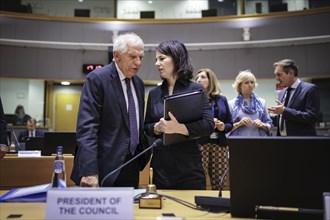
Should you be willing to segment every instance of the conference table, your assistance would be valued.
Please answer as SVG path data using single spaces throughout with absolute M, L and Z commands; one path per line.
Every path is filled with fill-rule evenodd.
M 134 204 L 134 220 L 156 220 L 157 216 L 162 216 L 163 213 L 173 213 L 177 217 L 181 217 L 186 220 L 190 220 L 225 219 L 238 219 L 236 218 L 231 218 L 230 213 L 212 213 L 205 211 L 196 210 L 185 206 L 170 199 L 162 197 L 162 209 L 153 209 L 139 208 L 138 202 Z M 34 220 L 45 219 L 46 203 L 18 203 L 9 202 L 5 203 L 0 203 L 0 219 L 18 219 L 22 220 L 29 219 Z M 197 196 L 210 196 L 215 197 L 218 195 L 218 191 L 206 190 L 158 190 L 157 192 L 164 195 L 174 197 L 194 204 L 194 198 L 197 194 Z M 223 197 L 229 197 L 229 191 L 223 191 Z M 0 190 L 1 195 L 8 191 L 4 190 Z M 16 216 L 18 218 L 11 218 Z
M 54 156 L 45 156 L 33 158 L 20 158 L 15 155 L 6 154 L 6 157 L 0 160 L 0 194 L 2 195 L 11 189 L 48 183 L 50 182 L 51 178 L 54 160 Z M 134 219 L 141 220 L 146 220 L 151 219 L 156 220 L 156 218 L 164 213 L 172 213 L 178 217 L 182 217 L 186 220 L 192 219 L 196 220 L 213 219 L 231 219 L 230 213 L 213 213 L 192 209 L 166 197 L 162 197 L 162 209 L 151 209 L 139 208 L 139 204 L 134 204 Z M 0 219 L 30 219 L 32 220 L 45 219 L 46 203 L 16 203 L 11 202 L 7 203 L 0 203 Z M 207 196 L 218 197 L 218 191 L 206 190 L 158 190 L 158 193 L 177 198 L 195 204 L 194 200 L 196 196 Z M 65 155 L 65 164 L 67 173 L 67 177 L 70 176 L 73 164 L 73 155 Z M 148 171 L 146 168 L 141 174 L 140 179 L 142 189 L 148 184 Z M 74 183 L 68 178 L 67 179 L 67 183 L 68 187 L 74 187 Z M 230 195 L 229 191 L 223 191 L 223 197 L 228 198 Z

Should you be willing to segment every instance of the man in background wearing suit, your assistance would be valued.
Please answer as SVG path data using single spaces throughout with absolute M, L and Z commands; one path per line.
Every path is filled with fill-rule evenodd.
M 126 162 L 145 149 L 148 145 L 148 141 L 144 133 L 144 100 L 145 94 L 143 81 L 136 75 L 141 66 L 144 55 L 144 44 L 141 38 L 133 33 L 128 33 L 117 36 L 114 40 L 113 51 L 113 60 L 110 64 L 89 73 L 84 84 L 81 96 L 78 115 L 76 137 L 77 135 L 77 146 L 71 178 L 76 184 L 85 187 L 112 186 L 132 187 L 139 188 L 139 174 L 148 162 L 150 158 L 150 154 L 145 154 L 130 163 L 117 172 L 112 175 L 106 176 L 118 168 Z M 135 113 L 135 129 L 130 129 L 130 117 L 132 108 Z M 129 105 L 130 101 L 133 96 L 134 101 L 134 105 Z M 132 91 L 128 91 L 130 87 Z
M 1 97 L 0 98 L 0 159 L 2 159 L 6 154 L 8 142 L 7 139 L 7 125 L 4 116 L 4 112 Z
M 18 139 L 19 142 L 26 142 L 28 138 L 35 137 L 42 137 L 44 136 L 44 132 L 40 130 L 36 129 L 36 119 L 34 118 L 29 118 L 27 122 L 27 129 L 24 130 L 20 132 Z
M 268 108 L 269 112 L 274 114 L 278 114 L 277 136 L 313 136 L 317 135 L 315 126 L 317 121 L 320 110 L 320 100 L 319 91 L 316 85 L 302 81 L 298 77 L 298 67 L 293 59 L 285 59 L 274 63 L 274 73 L 280 84 L 287 87 L 279 92 L 279 99 L 275 101 L 279 105 Z

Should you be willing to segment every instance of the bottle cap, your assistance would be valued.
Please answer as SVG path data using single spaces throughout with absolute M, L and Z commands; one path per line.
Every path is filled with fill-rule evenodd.
M 57 146 L 57 151 L 59 151 L 63 152 L 63 146 Z

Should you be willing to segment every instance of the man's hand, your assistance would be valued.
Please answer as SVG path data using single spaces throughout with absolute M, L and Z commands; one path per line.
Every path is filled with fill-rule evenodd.
M 80 186 L 85 187 L 99 187 L 98 179 L 98 175 L 90 175 L 92 176 L 88 176 L 82 177 L 82 178 L 80 182 Z
M 279 101 L 280 100 L 275 100 L 275 101 L 277 104 L 277 106 L 273 106 L 268 108 L 268 110 L 270 113 L 277 114 L 282 114 L 284 112 L 285 108 L 284 104 Z
M 4 158 L 4 157 L 6 154 L 7 150 L 7 146 L 0 146 L 0 159 Z

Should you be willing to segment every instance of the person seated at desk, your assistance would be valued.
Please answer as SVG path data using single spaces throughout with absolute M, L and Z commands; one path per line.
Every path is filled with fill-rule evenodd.
M 31 118 L 31 116 L 25 113 L 24 107 L 22 105 L 18 105 L 16 108 L 15 112 L 16 116 L 15 125 L 27 125 L 27 121 Z
M 24 130 L 20 132 L 18 139 L 19 142 L 26 142 L 28 138 L 33 137 L 42 137 L 44 136 L 44 132 L 40 130 L 36 129 L 36 119 L 32 118 L 31 118 L 27 120 L 27 129 Z

